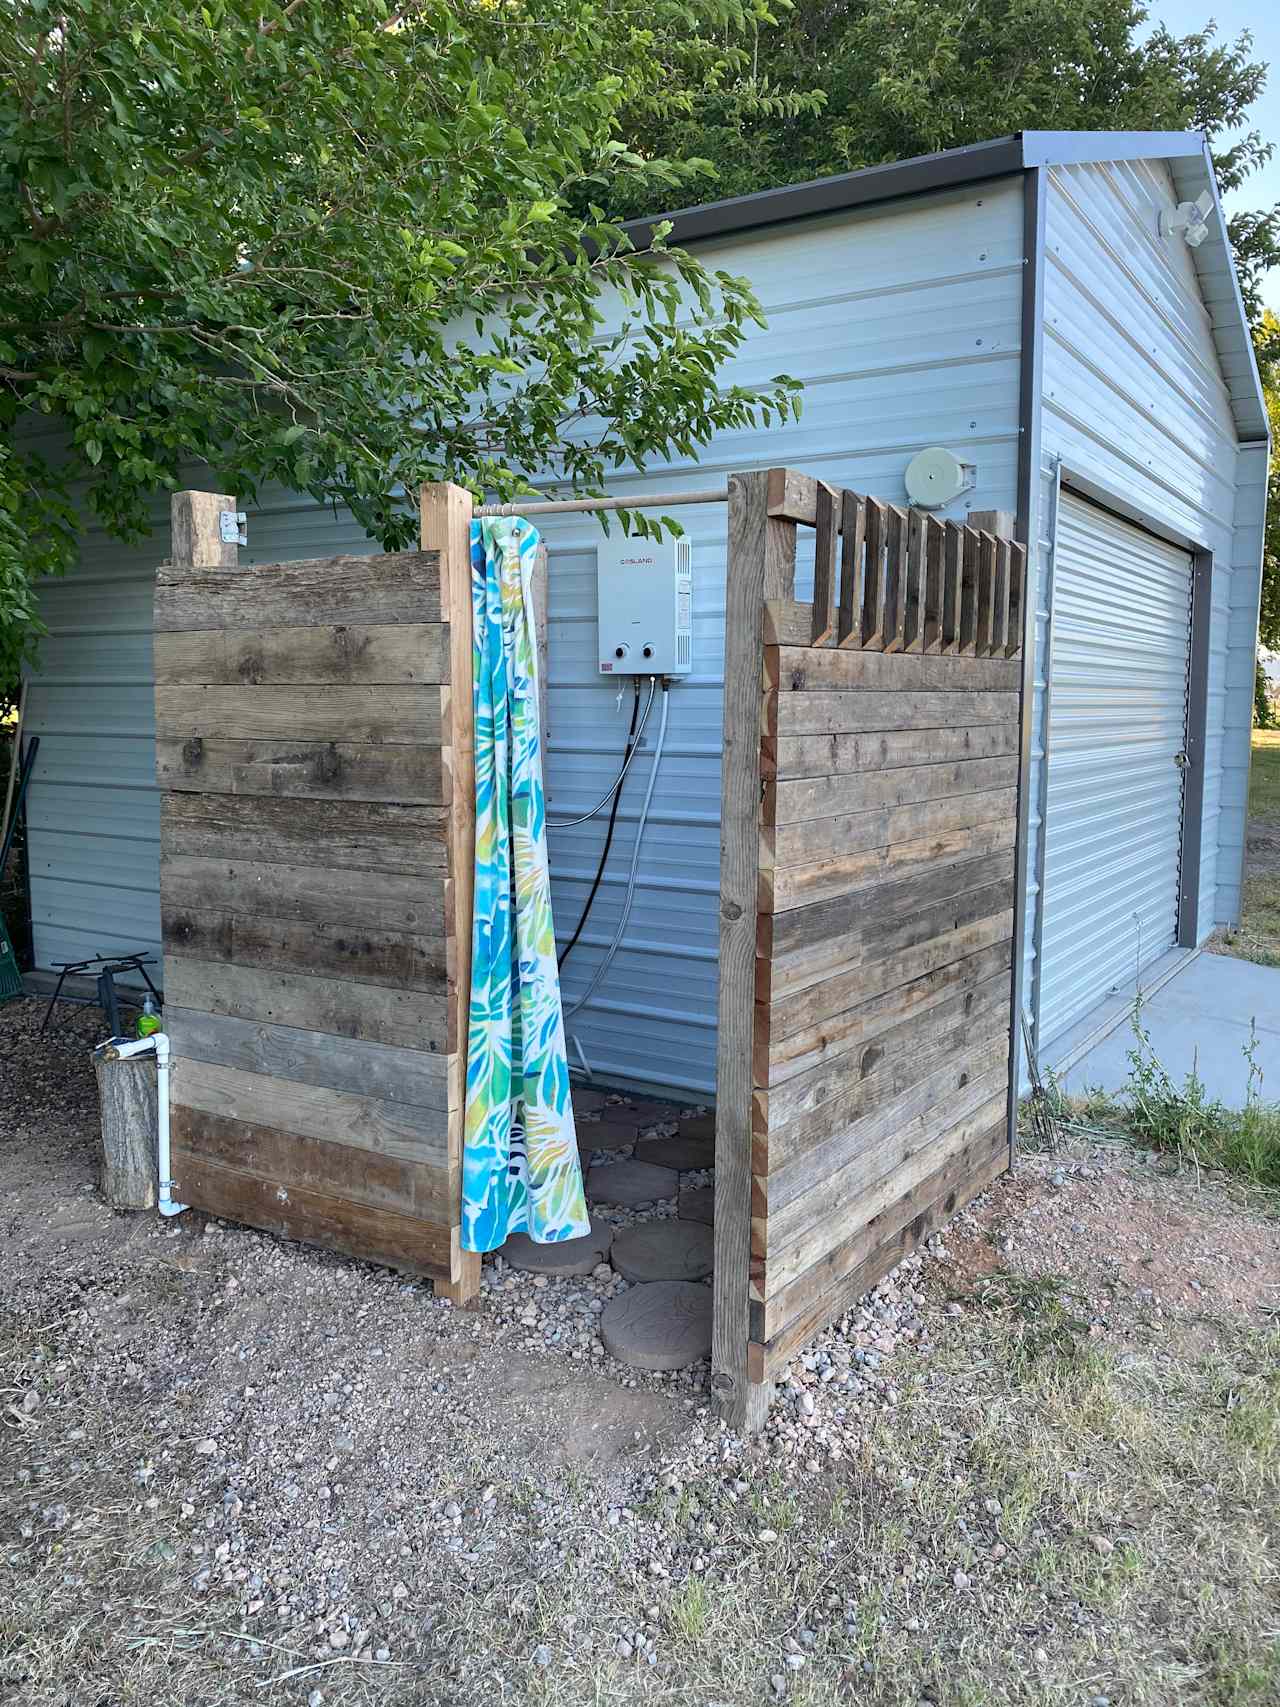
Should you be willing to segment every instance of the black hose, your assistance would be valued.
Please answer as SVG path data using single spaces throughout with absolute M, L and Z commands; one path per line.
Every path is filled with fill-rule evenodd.
M 562 968 L 569 955 L 580 939 L 603 878 L 614 834 L 623 789 L 621 781 L 613 798 L 601 855 L 592 885 L 571 938 L 558 956 L 558 969 Z M 623 761 L 625 767 L 631 756 L 631 748 L 636 732 L 640 702 L 640 681 L 638 676 L 633 678 L 634 688 L 633 704 Z

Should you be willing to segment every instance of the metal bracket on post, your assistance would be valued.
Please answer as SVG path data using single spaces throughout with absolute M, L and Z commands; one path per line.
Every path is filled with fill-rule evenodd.
M 222 543 L 243 546 L 247 545 L 247 517 L 244 511 L 221 510 L 219 514 L 219 538 Z

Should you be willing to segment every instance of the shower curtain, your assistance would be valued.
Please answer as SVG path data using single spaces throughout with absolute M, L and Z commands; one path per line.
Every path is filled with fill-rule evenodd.
M 571 1101 L 550 895 L 535 642 L 530 584 L 539 537 L 532 525 L 518 517 L 474 520 L 471 532 L 476 815 L 475 877 L 463 1172 L 462 1245 L 469 1251 L 493 1251 L 517 1230 L 544 1244 L 587 1235 L 589 1230 Z

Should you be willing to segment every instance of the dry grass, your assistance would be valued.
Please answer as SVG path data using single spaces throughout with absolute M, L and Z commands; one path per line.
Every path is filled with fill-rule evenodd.
M 1280 1333 L 1214 1321 L 1207 1336 L 1141 1323 L 1125 1353 L 1102 1349 L 1080 1291 L 1054 1275 L 1032 1279 L 1002 1270 L 966 1293 L 958 1317 L 936 1287 L 936 1348 L 912 1364 L 895 1411 L 871 1415 L 857 1457 L 810 1479 L 765 1460 L 653 1488 L 615 1529 L 602 1524 L 599 1484 L 590 1469 L 563 1474 L 550 1507 L 538 1465 L 510 1464 L 504 1541 L 490 1567 L 468 1580 L 435 1574 L 433 1601 L 400 1665 L 317 1664 L 309 1653 L 242 1634 L 232 1607 L 191 1606 L 173 1559 L 181 1544 L 163 1498 L 148 1511 L 146 1487 L 165 1489 L 165 1466 L 145 1450 L 146 1408 L 104 1407 L 12 1424 L 3 1437 L 9 1462 L 26 1470 L 9 1511 L 36 1532 L 13 1531 L 12 1573 L 0 1615 L 0 1686 L 14 1703 L 180 1704 L 255 1701 L 300 1703 L 318 1686 L 326 1703 L 528 1702 L 537 1704 L 793 1702 L 801 1706 L 1087 1702 L 1100 1696 L 1129 1707 L 1162 1707 L 1171 1701 L 1254 1707 L 1280 1702 L 1276 1559 L 1280 1541 Z M 46 1385 L 67 1351 L 55 1324 L 37 1362 L 30 1339 L 3 1348 L 15 1391 Z M 482 1468 L 458 1462 L 459 1485 Z

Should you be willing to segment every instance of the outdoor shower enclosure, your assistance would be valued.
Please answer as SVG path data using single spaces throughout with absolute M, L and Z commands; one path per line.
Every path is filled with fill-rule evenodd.
M 961 527 L 777 469 L 731 476 L 723 739 L 715 1192 L 714 1387 L 736 1423 L 757 1426 L 786 1359 L 1008 1164 L 1011 1146 L 1018 795 L 1023 769 L 1021 698 L 1025 554 L 1005 516 L 989 512 Z M 421 551 L 240 568 L 218 525 L 232 498 L 188 492 L 174 498 L 173 560 L 159 571 L 155 614 L 166 1022 L 174 1047 L 172 1133 L 175 1192 L 184 1203 L 293 1237 L 421 1272 L 461 1305 L 478 1297 L 479 1259 L 459 1243 L 474 825 L 468 493 L 444 485 L 423 490 Z M 814 528 L 814 598 L 795 600 L 796 534 Z

